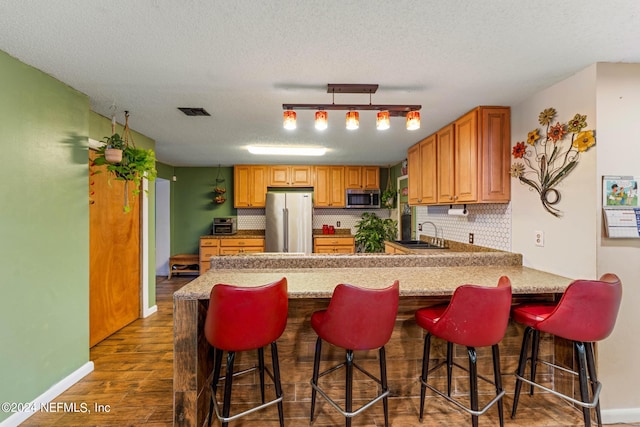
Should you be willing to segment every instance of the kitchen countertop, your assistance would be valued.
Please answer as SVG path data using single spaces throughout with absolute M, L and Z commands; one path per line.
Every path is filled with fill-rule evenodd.
M 289 298 L 330 298 L 336 285 L 340 283 L 347 283 L 368 288 L 381 288 L 389 286 L 397 279 L 400 283 L 400 296 L 436 296 L 451 295 L 458 286 L 465 284 L 474 284 L 486 286 L 496 286 L 499 278 L 505 274 L 511 279 L 513 294 L 562 293 L 572 279 L 520 266 L 486 266 L 482 267 L 431 267 L 409 268 L 343 268 L 301 269 L 276 269 L 210 270 L 174 293 L 174 299 L 208 299 L 211 289 L 215 284 L 222 283 L 244 286 L 260 286 L 287 277 Z

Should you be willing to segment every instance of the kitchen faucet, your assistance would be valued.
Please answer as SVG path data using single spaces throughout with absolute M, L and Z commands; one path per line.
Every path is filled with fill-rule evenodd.
M 425 221 L 419 224 L 418 225 L 418 231 L 422 231 L 422 226 L 425 224 L 430 224 L 433 226 L 435 234 L 434 238 L 432 240 L 433 245 L 444 247 L 444 240 L 443 233 L 442 229 L 439 229 L 437 225 L 434 223 L 430 221 Z

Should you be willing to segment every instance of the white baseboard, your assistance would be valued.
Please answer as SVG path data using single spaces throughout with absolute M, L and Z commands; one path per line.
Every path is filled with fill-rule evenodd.
M 640 408 L 625 408 L 623 409 L 615 409 L 603 410 L 601 411 L 603 424 L 629 423 L 633 423 L 640 422 Z
M 58 396 L 80 380 L 94 370 L 94 363 L 89 361 L 66 377 L 51 387 L 45 392 L 29 403 L 28 407 L 37 408 L 44 406 L 55 399 Z M 8 418 L 0 423 L 0 427 L 15 427 L 19 425 L 35 413 L 36 412 L 16 412 Z
M 158 309 L 156 304 L 154 306 L 147 308 L 144 309 L 143 314 L 143 318 L 146 318 L 153 314 L 157 312 Z

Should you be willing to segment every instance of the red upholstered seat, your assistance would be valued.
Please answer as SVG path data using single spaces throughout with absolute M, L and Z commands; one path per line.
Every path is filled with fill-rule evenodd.
M 210 301 L 204 328 L 206 338 L 213 347 L 228 351 L 239 351 L 254 350 L 265 346 L 278 339 L 282 334 L 286 325 L 288 310 L 287 282 L 285 277 L 277 282 L 257 287 L 243 287 L 224 284 L 218 284 L 213 287 L 210 294 Z
M 504 275 L 495 288 L 473 285 L 462 285 L 456 289 L 449 304 L 445 306 L 428 307 L 418 310 L 415 315 L 417 324 L 426 330 L 432 335 L 453 343 L 473 347 L 491 346 L 499 342 L 504 335 L 508 322 L 511 303 L 511 288 L 509 279 Z
M 463 285 L 457 288 L 448 305 L 441 305 L 419 309 L 415 315 L 417 324 L 426 330 L 421 381 L 421 393 L 420 420 L 423 416 L 426 388 L 430 389 L 468 412 L 472 415 L 472 425 L 478 426 L 478 417 L 497 401 L 501 427 L 503 423 L 503 411 L 502 398 L 505 392 L 502 388 L 500 376 L 498 343 L 502 340 L 508 324 L 511 301 L 511 286 L 509 278 L 504 276 L 499 279 L 497 287 L 489 287 L 473 285 Z M 481 410 L 478 409 L 478 396 L 477 379 L 482 377 L 477 377 L 475 347 L 485 347 L 492 346 L 494 369 L 494 384 L 496 388 L 496 397 Z M 451 382 L 453 366 L 466 369 L 453 362 L 452 352 L 453 344 L 465 345 L 469 354 L 470 408 L 451 398 Z M 447 360 L 430 370 L 434 370 L 447 364 L 447 393 L 445 394 L 428 383 L 430 346 L 431 336 L 437 337 L 447 341 Z
M 391 286 L 384 289 L 374 289 L 362 288 L 347 284 L 339 284 L 334 290 L 331 300 L 327 309 L 313 313 L 311 320 L 312 327 L 319 337 L 334 345 L 345 349 L 356 350 L 363 350 L 376 349 L 385 345 L 391 337 L 397 312 L 399 297 L 399 285 L 397 281 Z
M 214 369 L 211 387 L 211 396 L 209 418 L 210 425 L 214 409 L 223 426 L 227 426 L 228 422 L 239 417 L 274 404 L 278 406 L 280 426 L 284 426 L 281 382 L 276 341 L 283 333 L 287 322 L 288 306 L 287 279 L 283 278 L 275 282 L 266 285 L 254 287 L 245 287 L 222 284 L 217 284 L 212 288 L 204 328 L 205 337 L 214 349 Z M 260 381 L 262 404 L 255 408 L 230 416 L 230 404 L 233 376 L 258 369 Z M 237 373 L 233 370 L 236 351 L 258 350 L 258 367 Z M 222 414 L 218 408 L 216 393 L 220 377 L 223 350 L 227 352 L 227 361 L 224 379 L 225 383 Z M 266 371 L 273 380 L 276 398 L 265 403 L 265 387 L 264 375 Z M 271 346 L 272 373 L 264 366 L 264 348 L 267 344 Z
M 350 426 L 352 418 L 379 400 L 382 400 L 386 427 L 388 424 L 388 391 L 386 375 L 386 359 L 384 346 L 390 338 L 394 327 L 399 301 L 399 282 L 395 281 L 391 286 L 383 289 L 362 288 L 346 284 L 339 284 L 335 289 L 327 309 L 315 312 L 311 317 L 311 326 L 318 335 L 314 359 L 314 370 L 312 380 L 311 415 L 310 420 L 314 420 L 316 394 L 317 392 L 345 417 L 346 427 Z M 352 408 L 353 371 L 354 367 L 367 375 L 382 387 L 379 394 L 356 410 Z M 319 386 L 319 378 L 342 367 L 346 369 L 344 409 Z M 346 357 L 344 362 L 320 373 L 320 359 L 323 340 L 331 344 L 346 350 Z M 380 378 L 377 378 L 354 362 L 354 351 L 379 349 Z
M 530 394 L 533 394 L 533 386 L 538 387 L 564 398 L 582 407 L 585 425 L 590 425 L 590 408 L 595 408 L 598 425 L 601 425 L 601 419 L 599 401 L 599 392 L 601 385 L 597 380 L 593 347 L 593 343 L 608 337 L 614 328 L 622 296 L 622 286 L 619 278 L 613 274 L 605 274 L 598 280 L 575 280 L 568 286 L 558 303 L 533 303 L 518 305 L 512 309 L 513 320 L 526 326 L 522 344 L 518 369 L 516 376 L 516 384 L 512 418 L 516 413 L 522 381 L 531 385 Z M 578 363 L 578 375 L 580 383 L 581 400 L 578 401 L 572 397 L 549 389 L 535 382 L 540 334 L 542 332 L 573 341 Z M 526 365 L 530 360 L 531 366 L 531 374 L 530 379 L 523 378 Z M 530 340 L 531 342 L 531 358 L 526 358 Z M 591 386 L 591 397 L 588 390 L 589 382 Z M 558 366 L 549 363 L 553 368 Z

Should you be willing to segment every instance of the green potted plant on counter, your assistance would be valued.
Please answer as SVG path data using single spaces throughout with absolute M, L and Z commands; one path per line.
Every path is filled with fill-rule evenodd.
M 382 219 L 372 212 L 364 212 L 361 217 L 362 218 L 356 225 L 355 239 L 357 252 L 379 253 L 384 251 L 384 241 L 388 240 L 392 241 L 396 239 L 397 233 L 397 221 L 390 219 Z

